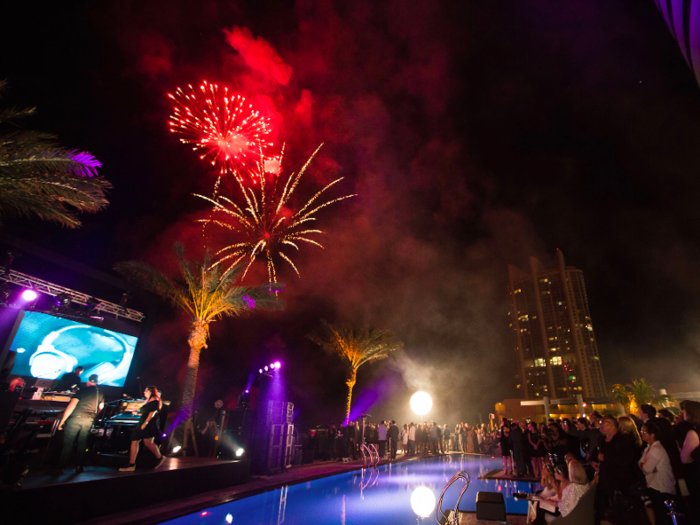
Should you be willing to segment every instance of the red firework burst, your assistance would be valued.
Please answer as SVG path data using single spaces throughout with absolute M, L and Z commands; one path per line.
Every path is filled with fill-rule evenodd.
M 197 89 L 190 85 L 185 89 L 177 88 L 174 94 L 167 94 L 176 103 L 169 121 L 170 132 L 182 134 L 181 142 L 191 145 L 195 151 L 203 151 L 200 158 L 219 168 L 219 176 L 232 172 L 240 182 L 242 173 L 247 164 L 258 161 L 265 149 L 273 145 L 268 138 L 271 130 L 269 120 L 261 115 L 243 96 L 230 93 L 228 88 L 209 83 L 204 80 Z

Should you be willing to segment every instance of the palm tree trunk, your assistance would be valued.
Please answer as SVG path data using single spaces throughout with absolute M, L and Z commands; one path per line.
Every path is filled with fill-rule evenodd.
M 352 369 L 346 382 L 347 388 L 348 386 L 348 391 L 346 403 L 346 408 L 345 423 L 349 420 L 350 413 L 352 400 L 352 394 L 353 388 L 356 382 L 356 375 L 357 369 Z
M 185 383 L 181 405 L 181 411 L 185 418 L 183 445 L 183 450 L 187 451 L 188 441 L 192 428 L 192 422 L 193 404 L 195 393 L 201 350 L 207 347 L 207 341 L 209 333 L 207 322 L 200 320 L 195 320 L 192 325 L 188 341 L 190 348 Z

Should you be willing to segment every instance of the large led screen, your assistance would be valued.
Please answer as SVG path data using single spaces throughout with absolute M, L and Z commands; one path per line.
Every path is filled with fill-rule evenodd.
M 98 374 L 100 384 L 110 386 L 123 387 L 134 353 L 137 341 L 136 337 L 46 314 L 26 311 L 9 350 L 17 352 L 12 372 L 13 374 L 45 379 L 58 379 L 64 374 L 71 371 L 77 366 L 84 366 L 84 371 L 81 377 L 84 382 L 92 374 Z

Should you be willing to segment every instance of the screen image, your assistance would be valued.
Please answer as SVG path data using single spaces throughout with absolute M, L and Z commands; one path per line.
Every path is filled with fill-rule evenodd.
M 16 353 L 12 374 L 45 379 L 59 379 L 63 374 L 73 371 L 76 366 L 85 367 L 80 379 L 85 383 L 90 375 L 97 374 L 101 385 L 123 387 L 134 353 L 138 338 L 121 333 L 38 312 L 25 312 L 10 349 Z

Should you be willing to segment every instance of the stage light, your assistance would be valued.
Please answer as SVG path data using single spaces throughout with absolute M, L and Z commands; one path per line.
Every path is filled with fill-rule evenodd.
M 278 361 L 276 362 L 275 362 L 273 366 L 274 366 L 275 369 L 280 369 L 281 365 L 282 364 Z
M 249 393 L 249 390 L 247 389 L 246 388 L 245 393 Z
M 412 396 L 410 400 L 410 406 L 413 411 L 418 415 L 424 415 L 431 411 L 432 405 L 432 400 L 429 394 L 422 391 L 418 391 Z
M 56 306 L 60 308 L 67 308 L 71 306 L 72 299 L 70 295 L 64 292 L 65 293 L 60 293 L 55 296 Z
M 259 369 L 259 373 L 262 374 L 263 373 L 263 369 Z
M 25 301 L 30 302 L 35 300 L 38 298 L 38 294 L 35 290 L 31 289 L 25 289 L 22 294 L 22 297 Z
M 268 366 L 265 366 L 264 369 L 265 373 L 266 372 L 269 370 Z
M 162 438 L 166 438 L 167 436 L 168 435 L 164 433 L 163 435 L 162 433 Z
M 174 454 L 178 453 L 181 449 L 182 448 L 179 444 L 172 449 L 172 453 Z
M 420 486 L 412 491 L 410 502 L 412 509 L 417 516 L 427 518 L 431 516 L 435 507 L 436 503 L 435 495 L 433 493 L 427 486 Z
M 238 448 L 235 452 L 236 457 L 241 457 L 245 452 L 246 451 L 242 448 Z
M 233 521 L 233 515 L 229 513 L 229 514 L 226 515 L 225 520 L 227 523 L 231 524 Z
M 0 303 L 5 304 L 8 300 L 11 293 L 10 288 L 7 282 L 3 281 L 1 282 L 0 283 Z
M 95 311 L 97 307 L 100 303 L 96 298 L 92 297 L 91 297 L 87 299 L 86 304 L 86 306 L 90 312 Z

